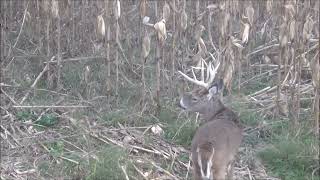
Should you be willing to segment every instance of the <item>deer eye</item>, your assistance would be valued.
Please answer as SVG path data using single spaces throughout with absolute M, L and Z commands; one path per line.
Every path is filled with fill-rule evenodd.
M 196 97 L 192 97 L 192 101 L 197 101 L 198 99 Z

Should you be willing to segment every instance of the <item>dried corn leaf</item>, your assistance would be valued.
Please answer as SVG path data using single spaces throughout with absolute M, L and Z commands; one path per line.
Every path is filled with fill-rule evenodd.
M 227 11 L 227 14 L 226 12 L 221 26 L 220 27 L 221 36 L 224 37 L 225 37 L 227 31 L 228 25 L 230 19 L 230 15 Z
M 227 88 L 229 89 L 232 87 L 230 87 L 232 83 L 231 84 L 234 70 L 234 65 L 233 61 L 229 61 L 229 63 L 225 63 L 223 78 L 223 81 Z
M 207 53 L 207 49 L 205 44 L 202 38 L 200 36 L 198 43 L 198 47 L 200 52 L 202 56 L 205 56 Z
M 239 1 L 231 1 L 231 12 L 232 10 L 233 14 L 237 14 L 238 13 L 240 9 L 239 8 Z
M 295 20 L 291 20 L 293 21 L 290 21 L 289 28 L 289 36 L 291 41 L 294 40 L 295 32 Z
M 113 12 L 116 20 L 118 20 L 120 18 L 121 12 L 120 0 L 115 0 L 113 4 Z
M 245 48 L 240 44 L 241 41 L 239 39 L 235 38 L 232 36 L 231 37 L 231 41 L 233 45 L 241 49 Z
M 216 4 L 209 4 L 207 7 L 208 10 L 211 11 L 212 11 L 218 8 L 218 5 Z
M 169 20 L 170 14 L 170 7 L 166 1 L 163 7 L 163 20 L 164 18 L 167 22 Z
M 263 55 L 262 59 L 263 57 L 263 63 L 266 64 L 270 64 L 271 62 L 271 60 L 269 56 L 265 55 Z
M 242 36 L 242 40 L 241 43 L 243 44 L 248 42 L 249 33 L 250 29 L 250 25 L 247 23 L 243 25 L 246 26 L 244 28 Z
M 201 66 L 203 61 L 205 60 L 202 58 L 200 53 L 198 53 L 193 57 L 193 61 L 196 65 L 195 64 L 196 69 L 199 69 L 203 66 Z
M 226 2 L 224 1 L 220 1 L 219 6 L 220 10 L 225 10 L 226 4 Z
M 157 22 L 154 26 L 154 27 L 157 32 L 158 41 L 159 41 L 161 45 L 163 45 L 165 40 L 166 40 L 167 37 L 166 32 L 165 20 L 163 18 L 161 21 Z
M 52 3 L 51 12 L 54 18 L 57 18 L 59 14 L 59 8 L 58 1 L 56 0 L 52 0 Z
M 286 45 L 287 41 L 287 36 L 286 32 L 287 34 L 286 29 L 287 31 L 286 23 L 284 22 L 280 25 L 279 30 L 279 38 L 280 46 L 283 47 Z
M 140 3 L 140 16 L 143 17 L 146 15 L 146 0 L 141 0 Z
M 267 0 L 266 3 L 266 7 L 267 13 L 271 13 L 273 5 L 273 0 Z
M 280 96 L 279 111 L 280 113 L 285 116 L 288 116 L 289 111 L 288 110 L 288 105 L 287 96 L 285 94 L 281 93 L 280 92 Z
M 163 133 L 163 129 L 158 125 L 155 125 L 151 127 L 151 132 L 155 135 L 161 135 Z
M 254 10 L 251 4 L 250 3 L 250 7 L 249 5 L 246 9 L 246 15 L 248 18 L 249 22 L 251 26 L 253 25 L 254 17 Z
M 146 16 L 144 16 L 143 20 L 143 24 L 148 24 L 148 23 L 150 19 L 150 17 Z
M 286 46 L 288 42 L 288 37 L 286 33 L 282 38 L 280 42 L 280 47 L 285 47 Z
M 320 89 L 320 68 L 319 55 L 319 51 L 318 53 L 318 58 L 314 58 L 312 62 L 311 61 L 312 67 L 311 67 L 312 69 L 312 83 L 314 87 Z
M 30 11 L 26 11 L 26 17 L 25 18 L 26 22 L 27 22 L 31 21 L 31 17 L 32 18 L 29 12 Z
M 287 15 L 289 19 L 293 19 L 293 18 L 295 14 L 295 9 L 293 4 L 289 4 L 285 5 L 285 10 Z
M 303 30 L 303 40 L 304 42 L 309 39 L 310 39 L 314 23 L 313 19 L 309 16 L 306 18 L 306 22 L 304 23 Z
M 305 54 L 304 52 L 301 56 L 302 65 L 308 68 L 310 68 L 310 64 L 306 57 L 305 58 Z
M 89 82 L 90 68 L 89 66 L 85 66 L 84 75 L 84 80 L 87 85 Z
M 42 6 L 42 7 L 45 13 L 46 12 L 47 12 L 49 8 L 49 3 L 51 3 L 47 0 L 45 1 L 43 1 Z
M 100 37 L 104 37 L 105 35 L 105 23 L 104 19 L 102 15 L 98 15 L 100 16 L 97 16 L 97 32 Z
M 201 39 L 202 34 L 205 29 L 206 28 L 202 25 L 198 26 L 198 27 L 195 32 L 194 39 L 198 41 L 199 41 L 200 37 Z
M 180 22 L 181 28 L 184 32 L 187 28 L 187 15 L 184 9 L 181 14 L 181 19 Z
M 150 39 L 149 35 L 145 35 L 143 39 L 142 49 L 142 53 L 144 58 L 147 58 L 148 54 L 149 56 L 150 48 Z

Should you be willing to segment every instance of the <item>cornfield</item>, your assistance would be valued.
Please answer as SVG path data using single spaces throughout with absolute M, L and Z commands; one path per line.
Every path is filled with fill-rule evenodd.
M 320 70 L 319 49 L 319 0 L 267 0 L 263 1 L 247 0 L 165 0 L 161 1 L 149 0 L 35 0 L 23 1 L 1 0 L 1 76 L 0 85 L 1 111 L 1 179 L 191 179 L 192 167 L 189 156 L 191 139 L 199 123 L 195 114 L 182 111 L 177 105 L 181 95 L 195 88 L 180 75 L 178 71 L 191 75 L 204 63 L 220 64 L 217 76 L 224 81 L 225 87 L 223 100 L 237 112 L 245 125 L 245 141 L 236 160 L 234 179 L 316 179 L 319 175 Z M 286 159 L 288 167 L 283 170 L 268 159 L 273 147 L 277 148 L 278 156 L 270 159 Z M 300 176 L 288 172 L 293 166 L 305 173 Z M 286 150 L 279 142 L 289 142 Z

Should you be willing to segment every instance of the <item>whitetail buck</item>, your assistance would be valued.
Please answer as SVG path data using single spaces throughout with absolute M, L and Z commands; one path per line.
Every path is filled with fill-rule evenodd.
M 231 110 L 224 106 L 219 97 L 219 92 L 223 85 L 222 79 L 217 83 L 213 83 L 214 78 L 219 65 L 216 68 L 210 63 L 206 66 L 207 76 L 205 81 L 204 76 L 204 62 L 201 62 L 201 80 L 198 81 L 192 68 L 192 71 L 194 79 L 191 78 L 179 71 L 186 79 L 202 87 L 190 93 L 184 94 L 180 101 L 180 106 L 186 110 L 199 113 L 205 121 L 197 130 L 192 141 L 191 154 L 192 158 L 194 179 L 199 180 L 222 180 L 226 179 L 226 173 L 229 180 L 232 179 L 232 162 L 237 152 L 242 140 L 242 130 L 237 115 Z

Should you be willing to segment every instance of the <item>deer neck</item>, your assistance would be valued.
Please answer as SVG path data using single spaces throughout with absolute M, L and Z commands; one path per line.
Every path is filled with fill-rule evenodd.
M 219 116 L 219 114 L 223 113 L 226 109 L 226 108 L 220 100 L 216 101 L 218 102 L 214 102 L 212 101 L 205 112 L 205 113 L 202 114 L 202 118 L 206 120 L 204 121 L 210 121 L 214 119 L 215 117 Z

